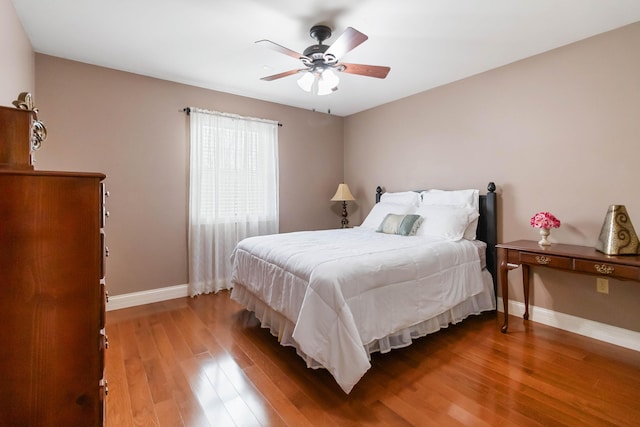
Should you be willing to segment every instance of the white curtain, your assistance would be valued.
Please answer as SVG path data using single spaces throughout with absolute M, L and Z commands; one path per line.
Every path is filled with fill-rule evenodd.
M 278 126 L 276 122 L 190 108 L 190 178 L 189 201 L 189 292 L 191 296 L 231 288 L 231 267 L 230 256 L 237 243 L 244 238 L 258 235 L 279 233 L 278 162 Z

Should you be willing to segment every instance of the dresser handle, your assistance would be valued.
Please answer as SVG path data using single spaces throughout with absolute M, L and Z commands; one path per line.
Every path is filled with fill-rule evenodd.
M 539 255 L 537 256 L 536 257 L 536 261 L 540 264 L 546 265 L 550 263 L 551 261 L 550 257 Z
M 99 382 L 99 387 L 103 388 L 105 397 L 107 394 L 108 396 L 108 385 L 107 380 L 103 378 Z
M 603 274 L 610 274 L 614 272 L 614 267 L 608 266 L 604 264 L 600 265 L 599 264 L 595 264 L 594 267 L 598 273 Z
M 104 348 L 107 349 L 109 348 L 109 342 L 105 327 L 100 330 L 100 334 L 103 338 Z

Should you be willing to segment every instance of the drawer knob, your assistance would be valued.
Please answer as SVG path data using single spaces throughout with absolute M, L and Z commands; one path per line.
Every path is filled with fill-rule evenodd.
M 550 263 L 551 261 L 551 259 L 549 257 L 541 255 L 537 255 L 539 256 L 536 256 L 536 261 L 540 264 L 546 265 Z
M 110 348 L 109 347 L 109 343 L 108 336 L 104 327 L 100 331 L 101 336 L 103 337 L 104 347 L 106 349 Z
M 604 264 L 595 264 L 594 267 L 598 273 L 603 274 L 610 274 L 614 272 L 614 267 L 609 266 Z

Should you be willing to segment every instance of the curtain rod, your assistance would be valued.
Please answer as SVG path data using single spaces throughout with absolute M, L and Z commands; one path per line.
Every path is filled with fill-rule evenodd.
M 188 115 L 190 114 L 191 110 L 191 108 L 189 107 L 184 107 L 182 111 Z M 279 122 L 277 123 L 278 127 L 283 127 L 283 124 Z

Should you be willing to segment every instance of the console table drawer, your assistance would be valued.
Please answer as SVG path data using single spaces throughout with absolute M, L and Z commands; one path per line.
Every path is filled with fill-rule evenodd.
M 526 264 L 546 266 L 563 269 L 572 269 L 572 258 L 559 256 L 535 253 L 525 252 L 520 252 L 519 257 L 520 262 Z
M 609 276 L 614 278 L 634 280 L 640 280 L 640 268 L 626 265 L 625 265 L 577 259 L 575 261 L 575 271 L 580 272 L 605 276 Z

